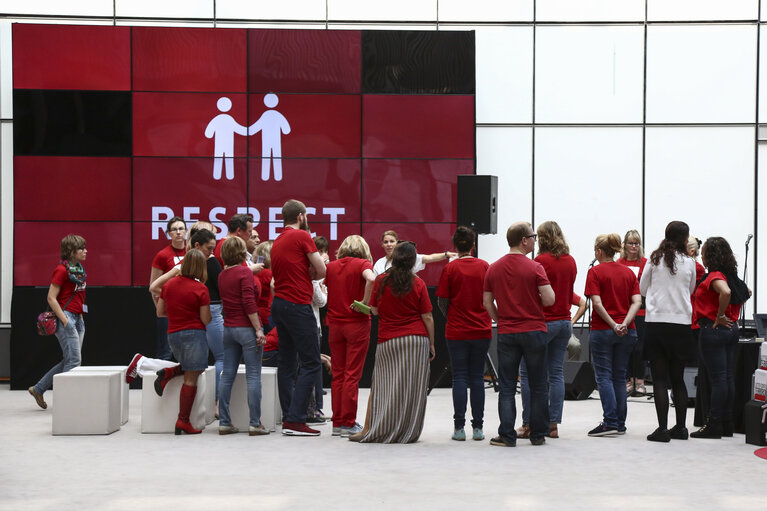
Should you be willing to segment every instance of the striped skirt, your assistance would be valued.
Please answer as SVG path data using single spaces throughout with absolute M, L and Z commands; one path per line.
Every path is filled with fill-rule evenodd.
M 422 336 L 407 336 L 392 339 L 377 345 L 376 357 L 365 426 L 359 441 L 371 443 L 412 443 L 417 441 L 423 429 L 428 383 L 430 370 L 429 361 L 429 338 Z

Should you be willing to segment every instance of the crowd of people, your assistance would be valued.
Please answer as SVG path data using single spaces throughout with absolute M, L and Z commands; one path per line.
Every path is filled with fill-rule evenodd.
M 400 240 L 394 231 L 385 231 L 380 239 L 386 255 L 374 263 L 366 239 L 354 234 L 343 240 L 331 262 L 326 238 L 310 236 L 305 205 L 290 199 L 282 208 L 284 228 L 276 240 L 261 242 L 250 215 L 236 214 L 229 221 L 227 235 L 217 243 L 215 227 L 199 221 L 189 229 L 179 216 L 168 220 L 166 232 L 171 242 L 152 261 L 149 289 L 157 312 L 157 347 L 155 359 L 136 354 L 127 369 L 127 382 L 148 371 L 154 373 L 154 390 L 161 396 L 170 379 L 183 376 L 175 434 L 200 434 L 189 420 L 199 377 L 212 357 L 216 373 L 216 400 L 220 435 L 237 433 L 230 416 L 231 389 L 240 363 L 245 364 L 250 435 L 270 434 L 261 423 L 261 366 L 276 366 L 284 436 L 319 436 L 317 425 L 332 417 L 332 434 L 357 442 L 410 443 L 417 441 L 423 429 L 431 362 L 435 356 L 434 316 L 426 284 L 416 274 L 430 263 L 446 260 L 436 291 L 438 307 L 446 319 L 445 336 L 452 374 L 453 440 L 464 442 L 467 406 L 471 408 L 471 439 L 484 440 L 485 369 L 494 321 L 497 325 L 499 429 L 489 444 L 510 447 L 523 438 L 538 446 L 559 435 L 565 391 L 563 367 L 572 337 L 572 326 L 592 302 L 589 345 L 603 413 L 600 423 L 587 434 L 598 438 L 626 433 L 627 395 L 646 393 L 645 378 L 648 360 L 659 427 L 646 438 L 657 442 L 733 435 L 733 351 L 739 337 L 737 318 L 751 292 L 737 275 L 737 264 L 727 240 L 713 236 L 701 245 L 683 221 L 669 222 L 663 239 L 647 260 L 638 231 L 597 235 L 594 244 L 595 262 L 588 269 L 583 299 L 573 291 L 578 268 L 559 224 L 546 220 L 535 229 L 527 222 L 512 223 L 506 233 L 509 252 L 491 264 L 476 257 L 476 233 L 460 225 L 452 237 L 454 251 L 419 255 L 415 242 Z M 73 234 L 61 240 L 61 260 L 53 272 L 47 300 L 58 321 L 56 333 L 64 358 L 28 390 L 40 407 L 47 408 L 43 393 L 52 388 L 53 375 L 79 366 L 85 327 L 85 239 Z M 683 378 L 684 366 L 697 356 L 708 372 L 712 387 L 709 417 L 701 429 L 688 434 L 686 426 L 687 391 Z M 357 422 L 359 384 L 370 343 L 371 314 L 378 317 L 378 334 L 372 383 L 364 422 Z M 322 365 L 331 371 L 331 417 L 323 413 Z M 322 333 L 319 310 L 325 306 L 330 356 L 320 353 Z M 515 430 L 517 382 L 521 386 L 522 422 Z M 669 389 L 675 404 L 675 425 L 668 429 Z

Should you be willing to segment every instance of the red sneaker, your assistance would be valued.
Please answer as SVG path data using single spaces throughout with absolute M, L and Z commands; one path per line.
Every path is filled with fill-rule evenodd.
M 282 434 L 289 436 L 320 436 L 320 431 L 310 428 L 304 423 L 287 422 L 283 422 L 282 427 Z
M 138 371 L 138 364 L 143 355 L 136 353 L 133 358 L 127 369 L 125 379 L 126 383 L 130 383 L 137 377 Z

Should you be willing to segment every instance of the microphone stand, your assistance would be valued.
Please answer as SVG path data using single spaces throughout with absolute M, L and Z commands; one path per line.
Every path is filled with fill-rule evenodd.
M 748 255 L 750 242 L 753 237 L 753 234 L 749 234 L 745 243 L 745 254 L 743 274 L 743 279 L 744 283 L 747 283 L 747 275 Z M 741 329 L 745 329 L 745 307 L 742 306 L 740 313 L 740 324 Z

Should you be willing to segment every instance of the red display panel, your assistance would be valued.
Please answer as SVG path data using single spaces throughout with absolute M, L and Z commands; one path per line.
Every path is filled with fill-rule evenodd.
M 91 286 L 127 286 L 131 284 L 130 272 L 131 264 L 131 223 L 125 222 L 16 222 L 14 226 L 14 286 L 48 286 L 53 271 L 60 258 L 60 243 L 62 238 L 69 234 L 78 234 L 87 240 L 88 257 L 83 264 L 87 273 L 87 284 Z
M 226 29 L 200 28 L 193 30 L 181 28 L 134 27 L 132 41 L 133 55 L 133 89 L 140 91 L 211 91 L 246 92 L 247 86 L 246 57 L 246 29 Z
M 126 27 L 13 24 L 13 88 L 34 89 L 124 90 L 130 90 L 130 45 L 131 29 Z
M 169 239 L 161 232 L 157 237 L 157 225 L 150 222 L 135 222 L 132 224 L 133 244 L 129 250 L 132 256 L 132 266 L 133 278 L 132 285 L 137 286 L 148 286 L 151 269 L 151 265 L 155 255 L 159 251 L 170 243 Z
M 273 108 L 268 106 L 270 95 L 253 94 L 248 96 L 250 124 L 258 129 L 262 124 L 265 129 L 251 134 L 248 141 L 250 156 L 260 156 L 274 144 L 265 143 L 264 135 L 280 143 L 282 157 L 339 158 L 360 157 L 360 95 L 323 95 L 289 94 L 271 95 L 276 97 L 277 103 Z M 280 127 L 285 120 L 289 124 L 290 133 L 284 135 L 284 128 L 280 132 Z
M 225 169 L 222 174 L 224 178 L 217 180 L 213 179 L 214 160 L 205 158 L 135 158 L 133 169 L 133 189 L 134 221 L 157 221 L 163 225 L 170 218 L 177 215 L 189 220 L 200 220 L 223 219 L 224 224 L 235 212 L 236 207 L 247 206 L 247 164 L 244 158 L 233 159 L 234 180 L 225 179 Z
M 218 143 L 222 154 L 233 151 L 235 157 L 246 157 L 246 136 L 234 134 L 235 122 L 241 130 L 247 128 L 246 94 L 176 93 L 133 93 L 133 155 L 138 156 L 182 156 L 215 157 Z M 225 137 L 219 140 L 217 133 L 210 138 L 205 137 L 206 131 L 214 119 L 222 121 L 217 129 Z M 231 103 L 230 109 L 222 113 L 218 106 L 220 98 L 228 98 Z M 227 136 L 231 137 L 233 147 L 225 142 Z M 222 106 L 226 109 L 227 103 L 222 101 Z
M 62 219 L 70 221 L 131 221 L 131 158 L 18 156 L 14 158 L 14 220 L 35 220 L 48 221 Z
M 261 218 L 268 218 L 264 213 L 269 207 L 281 210 L 282 205 L 289 199 L 297 199 L 316 209 L 316 218 L 335 218 L 339 221 L 352 222 L 360 222 L 360 159 L 284 159 L 279 160 L 255 158 L 249 160 L 249 201 L 261 210 Z M 282 165 L 282 181 L 275 181 L 274 175 L 275 165 Z M 264 172 L 268 173 L 268 179 L 263 181 Z
M 363 165 L 363 196 L 366 200 L 362 218 L 368 221 L 383 219 L 406 222 L 452 222 L 456 217 L 456 175 L 474 173 L 474 160 L 417 160 L 365 159 Z
M 474 159 L 474 96 L 444 95 L 364 95 L 363 100 L 363 157 L 370 158 L 453 158 Z
M 335 93 L 359 93 L 361 86 L 360 76 L 361 70 L 361 31 L 291 30 L 275 30 L 249 30 L 248 35 L 249 61 L 249 91 L 265 93 L 270 92 L 287 92 L 310 93 L 314 92 Z
M 388 230 L 393 230 L 397 233 L 400 240 L 406 240 L 415 242 L 417 246 L 417 253 L 424 254 L 441 253 L 445 251 L 452 251 L 452 237 L 457 225 L 453 223 L 362 223 L 362 234 L 370 246 L 374 262 L 385 255 L 381 242 L 382 233 Z M 425 269 L 418 273 L 428 286 L 436 286 L 446 261 L 427 264 Z

